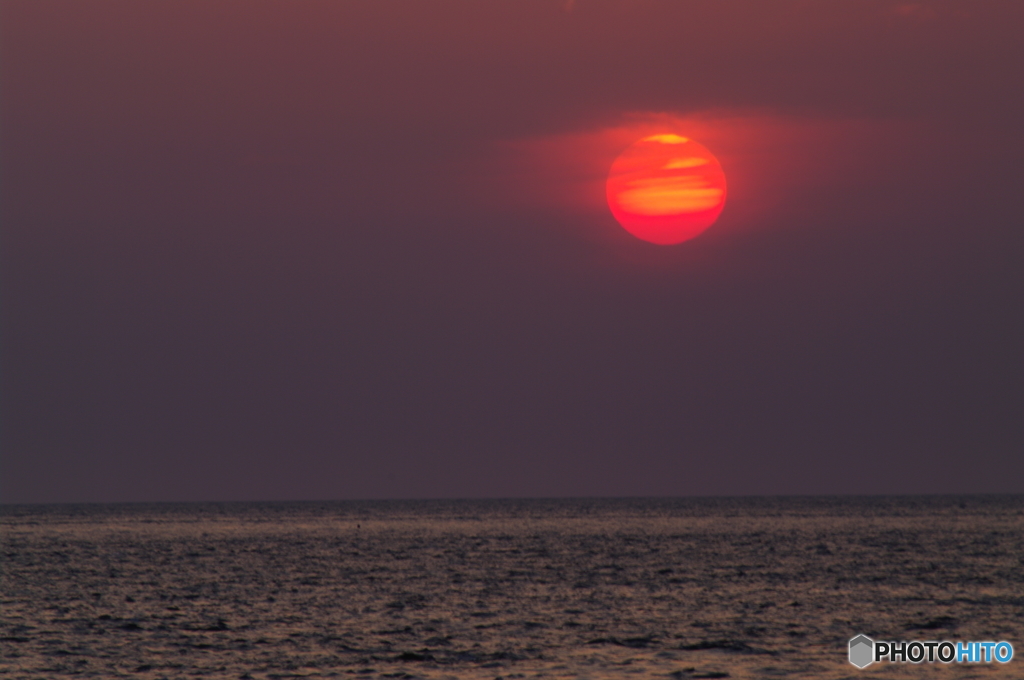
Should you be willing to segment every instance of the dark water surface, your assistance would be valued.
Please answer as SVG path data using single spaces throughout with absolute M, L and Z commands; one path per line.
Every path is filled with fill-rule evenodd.
M 1024 496 L 959 497 L 509 501 L 0 506 L 0 677 L 281 678 L 622 678 L 861 678 L 865 677 L 1024 678 Z M 858 632 L 883 640 L 1010 640 L 1018 655 L 1007 665 L 876 665 L 860 671 L 846 661 L 846 642 Z

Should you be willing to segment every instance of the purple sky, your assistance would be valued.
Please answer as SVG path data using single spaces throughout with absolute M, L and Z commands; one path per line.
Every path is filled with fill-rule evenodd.
M 1024 3 L 1016 2 L 509 2 L 9 1 L 0 2 L 0 400 L 0 502 L 330 499 L 415 497 L 1024 492 Z M 619 228 L 600 197 L 601 176 L 635 131 L 673 120 L 719 156 L 731 187 L 721 222 L 694 241 L 665 248 L 638 241 Z

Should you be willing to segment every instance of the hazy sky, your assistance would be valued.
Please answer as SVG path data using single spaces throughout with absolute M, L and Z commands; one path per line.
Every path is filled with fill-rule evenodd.
M 90 1 L 1 0 L 0 5 L 0 324 L 0 498 L 3 502 L 314 499 L 515 496 L 1024 492 L 1024 2 L 576 2 Z M 729 182 L 729 200 L 719 222 L 696 240 L 665 248 L 637 240 L 618 227 L 603 200 L 603 177 L 619 152 L 650 129 L 689 133 L 719 157 Z

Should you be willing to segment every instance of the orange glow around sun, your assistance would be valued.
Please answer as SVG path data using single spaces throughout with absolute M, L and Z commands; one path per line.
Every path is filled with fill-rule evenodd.
M 718 160 L 705 148 L 697 142 L 675 134 L 656 134 L 642 138 L 622 152 L 611 167 L 606 184 L 607 202 L 615 218 L 629 233 L 643 240 L 662 245 L 676 244 L 696 237 L 716 221 L 724 206 L 726 198 L 726 180 Z

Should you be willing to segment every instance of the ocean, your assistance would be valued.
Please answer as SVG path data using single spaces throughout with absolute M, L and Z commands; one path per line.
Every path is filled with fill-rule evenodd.
M 1024 496 L 615 499 L 0 506 L 0 678 L 485 678 L 489 680 L 515 678 L 1024 678 Z M 1017 656 L 1007 664 L 877 663 L 861 670 L 848 663 L 848 641 L 861 632 L 877 640 L 1008 640 Z

